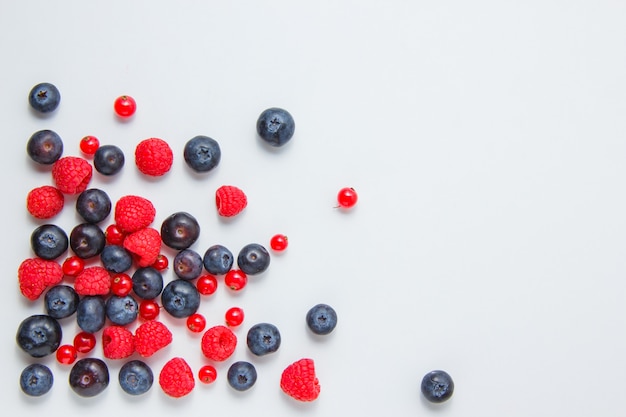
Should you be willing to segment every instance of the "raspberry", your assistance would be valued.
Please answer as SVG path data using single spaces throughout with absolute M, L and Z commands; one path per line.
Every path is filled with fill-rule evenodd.
M 116 225 L 123 233 L 131 233 L 149 226 L 154 220 L 156 213 L 155 208 L 151 202 L 145 198 L 133 195 L 127 195 L 120 198 L 116 203 L 114 211 L 114 217 Z
M 225 185 L 218 188 L 215 195 L 218 214 L 225 217 L 231 217 L 240 213 L 247 205 L 247 198 L 244 192 L 240 189 L 234 186 L 229 185 Z
M 159 231 L 150 227 L 145 228 L 130 234 L 124 239 L 123 247 L 134 255 L 138 266 L 145 267 L 153 265 L 157 260 L 160 254 L 162 241 Z
M 288 395 L 297 400 L 306 402 L 315 400 L 319 396 L 320 390 L 320 385 L 315 373 L 314 360 L 306 358 L 297 361 L 288 366 L 282 373 L 280 384 L 282 390 Z
M 149 357 L 172 342 L 172 333 L 161 321 L 151 320 L 141 324 L 135 331 L 135 349 L 142 357 Z
M 164 392 L 168 395 L 175 398 L 183 397 L 191 392 L 195 386 L 195 381 L 193 372 L 187 362 L 182 357 L 175 357 L 166 362 L 161 371 L 159 377 L 159 383 Z
M 217 325 L 207 330 L 204 334 L 201 341 L 201 349 L 204 355 L 209 359 L 216 361 L 223 361 L 229 358 L 235 350 L 237 343 L 237 338 L 233 331 L 222 325 Z
M 77 293 L 82 296 L 87 295 L 93 296 L 94 295 L 106 295 L 110 292 L 111 281 L 109 272 L 104 267 L 98 266 L 90 266 L 92 267 L 87 267 L 80 273 L 76 277 L 74 283 L 74 288 Z
M 18 278 L 20 290 L 24 296 L 30 300 L 36 300 L 45 290 L 49 286 L 58 284 L 63 279 L 63 273 L 61 265 L 55 261 L 40 259 L 42 258 L 28 258 L 21 263 L 18 269 Z
M 64 205 L 64 194 L 57 188 L 52 186 L 46 185 L 32 189 L 28 194 L 26 202 L 28 212 L 37 219 L 48 219 L 54 216 L 60 212 Z
M 133 335 L 129 330 L 122 326 L 113 325 L 104 328 L 102 335 L 102 343 L 104 356 L 109 359 L 123 359 L 132 355 L 135 351 Z
M 135 152 L 135 162 L 140 172 L 146 175 L 153 176 L 162 176 L 170 170 L 173 162 L 173 153 L 171 148 L 164 140 L 157 138 L 151 138 L 141 141 L 137 146 Z
M 61 158 L 54 163 L 52 169 L 52 178 L 57 187 L 62 193 L 69 194 L 78 194 L 86 189 L 92 177 L 93 169 L 90 163 L 83 158 L 71 156 L 67 156 Z

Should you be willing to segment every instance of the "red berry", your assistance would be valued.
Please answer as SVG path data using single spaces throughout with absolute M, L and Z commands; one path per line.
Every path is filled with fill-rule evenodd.
M 136 102 L 133 97 L 127 95 L 123 95 L 119 97 L 114 101 L 114 110 L 117 115 L 124 118 L 132 116 L 135 112 L 137 107 Z
M 79 257 L 74 255 L 67 258 L 62 264 L 62 268 L 64 275 L 72 277 L 76 277 L 80 272 L 82 272 L 85 266 L 85 261 Z
M 57 160 L 52 167 L 52 177 L 56 186 L 62 193 L 69 194 L 79 194 L 86 189 L 91 180 L 93 173 L 92 165 L 88 161 L 83 158 L 72 156 L 65 156 Z
M 204 316 L 198 313 L 194 313 L 187 318 L 186 323 L 189 330 L 195 333 L 201 332 L 205 329 L 206 325 L 206 320 Z
M 239 269 L 230 269 L 226 274 L 224 278 L 225 283 L 231 290 L 238 291 L 242 289 L 246 286 L 247 282 L 247 276 L 244 272 Z
M 38 299 L 48 286 L 55 285 L 62 281 L 63 275 L 62 266 L 57 262 L 50 260 L 46 260 L 39 258 L 30 258 L 23 261 L 18 268 L 18 280 L 21 293 L 27 298 L 32 301 Z
M 278 251 L 282 251 L 286 249 L 288 245 L 288 239 L 286 235 L 282 234 L 275 234 L 270 240 L 270 246 L 273 250 Z
M 100 145 L 98 138 L 94 136 L 89 135 L 82 138 L 79 145 L 80 149 L 84 154 L 89 155 L 94 155 L 98 149 Z
M 305 358 L 297 361 L 288 366 L 283 372 L 281 376 L 280 385 L 281 389 L 289 396 L 297 400 L 306 402 L 315 400 L 319 396 L 320 390 L 319 380 L 316 376 L 314 362 L 312 359 Z
M 169 261 L 167 257 L 163 254 L 160 254 L 157 258 L 157 260 L 153 263 L 152 267 L 158 271 L 162 271 L 166 269 L 169 265 Z
M 102 333 L 102 347 L 105 358 L 112 359 L 123 359 L 132 355 L 135 351 L 134 335 L 126 327 L 117 325 L 110 325 L 112 326 L 105 327 Z
M 237 336 L 227 326 L 217 325 L 207 330 L 204 334 L 201 341 L 201 349 L 203 353 L 208 359 L 220 362 L 229 358 L 235 351 L 237 343 Z
M 153 320 L 157 318 L 160 312 L 160 306 L 153 300 L 144 300 L 140 302 L 139 309 L 139 316 L 145 320 Z
M 111 281 L 109 272 L 103 267 L 98 265 L 94 265 L 86 268 L 76 276 L 74 283 L 75 290 L 80 296 L 107 295 L 109 294 L 111 286 Z
M 354 206 L 357 202 L 358 196 L 354 188 L 348 187 L 343 187 L 339 192 L 337 196 L 337 200 L 340 207 L 345 208 L 350 208 Z
M 140 172 L 146 175 L 157 177 L 166 174 L 170 169 L 173 163 L 173 152 L 169 145 L 164 140 L 157 138 L 151 138 L 140 141 L 135 150 L 135 163 Z
M 125 237 L 125 233 L 115 224 L 110 224 L 105 230 L 105 235 L 107 242 L 112 245 L 121 245 Z
M 59 347 L 56 352 L 56 357 L 58 362 L 62 364 L 70 364 L 74 363 L 77 357 L 77 352 L 76 348 L 72 345 L 67 344 Z
M 118 199 L 115 205 L 114 212 L 115 223 L 118 229 L 124 233 L 130 233 L 138 231 L 152 224 L 156 215 L 156 210 L 151 201 L 143 197 L 134 195 L 125 195 Z
M 141 356 L 146 357 L 152 356 L 156 352 L 169 345 L 173 339 L 171 332 L 164 323 L 156 320 L 153 320 L 142 323 L 135 331 L 135 349 Z
M 57 188 L 49 185 L 46 185 L 32 189 L 28 194 L 26 202 L 28 212 L 34 217 L 40 219 L 48 219 L 55 216 L 57 214 L 63 209 L 65 199 L 63 193 Z
M 166 362 L 159 375 L 159 383 L 163 391 L 168 395 L 175 398 L 180 398 L 190 393 L 195 388 L 195 381 L 193 373 L 188 363 L 182 357 L 175 357 Z
M 216 207 L 220 216 L 231 217 L 240 213 L 247 205 L 247 198 L 244 192 L 235 186 L 225 185 L 218 188 L 215 195 Z
M 197 278 L 196 284 L 198 291 L 201 295 L 211 295 L 216 291 L 218 283 L 216 277 L 210 274 L 204 274 Z
M 215 381 L 217 377 L 217 371 L 215 367 L 211 365 L 204 365 L 199 369 L 198 373 L 198 377 L 201 382 L 207 384 L 209 384 Z
M 128 235 L 123 242 L 123 247 L 134 255 L 137 263 L 139 267 L 146 267 L 154 264 L 157 260 L 161 250 L 161 237 L 159 231 L 150 227 L 146 227 L 146 228 L 139 230 Z
M 242 308 L 236 307 L 232 307 L 226 311 L 225 316 L 225 320 L 227 325 L 231 327 L 235 327 L 240 325 L 244 319 L 244 312 Z
M 123 297 L 127 295 L 132 291 L 133 287 L 133 283 L 132 279 L 128 274 L 124 273 L 120 273 L 113 276 L 111 280 L 111 291 L 114 295 Z
M 94 334 L 82 331 L 75 335 L 73 340 L 73 344 L 76 349 L 78 353 L 87 353 L 91 351 L 95 346 L 96 342 L 96 338 Z

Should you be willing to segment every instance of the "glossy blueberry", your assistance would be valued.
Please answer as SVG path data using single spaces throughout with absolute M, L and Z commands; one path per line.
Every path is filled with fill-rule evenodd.
M 162 274 L 156 269 L 152 267 L 143 267 L 135 270 L 132 276 L 133 290 L 138 297 L 145 300 L 151 300 L 155 298 L 160 294 L 164 286 L 164 282 Z
M 227 379 L 230 386 L 238 391 L 245 391 L 251 388 L 255 383 L 257 379 L 257 373 L 256 369 L 252 363 L 245 361 L 237 361 L 230 366 L 227 373 Z
M 114 324 L 123 326 L 132 323 L 137 319 L 139 311 L 138 310 L 138 303 L 131 295 L 121 296 L 111 295 L 106 301 L 105 310 L 107 318 Z
M 274 107 L 275 108 L 270 108 L 262 112 L 257 121 L 256 128 L 259 135 L 265 142 L 274 147 L 280 147 L 286 144 L 293 137 L 295 129 L 295 123 L 293 118 L 290 113 L 283 109 Z
M 95 152 L 93 160 L 93 164 L 96 171 L 103 175 L 108 176 L 115 175 L 121 171 L 125 163 L 125 157 L 123 152 L 119 147 L 112 145 L 102 145 Z
M 20 376 L 20 386 L 22 391 L 27 395 L 35 397 L 41 396 L 49 392 L 53 385 L 54 380 L 52 371 L 46 365 L 35 363 L 36 364 L 31 364 L 24 368 Z
M 98 225 L 91 223 L 81 223 L 73 228 L 70 234 L 70 240 L 69 245 L 73 252 L 79 257 L 83 259 L 91 258 L 100 254 L 106 245 L 106 238 L 103 230 Z
M 120 387 L 121 385 L 122 390 L 131 395 L 140 395 L 146 393 L 153 386 L 154 376 L 152 370 L 146 363 L 140 360 L 132 360 L 127 362 L 120 368 L 118 376 Z
M 184 147 L 184 159 L 189 167 L 196 172 L 207 172 L 213 169 L 219 164 L 221 157 L 221 151 L 218 142 L 210 137 L 199 135 L 189 140 Z
M 84 331 L 88 333 L 95 333 L 102 329 L 106 322 L 106 304 L 105 299 L 101 296 L 84 296 L 79 302 L 76 313 L 77 325 Z
M 40 314 L 36 314 L 28 317 L 21 322 L 17 330 L 16 339 L 18 346 L 25 352 L 33 357 L 40 358 L 51 354 L 56 351 L 60 344 L 62 337 L 62 331 L 61 326 L 57 320 L 51 316 Z
M 231 251 L 223 245 L 216 244 L 207 249 L 203 257 L 203 263 L 206 270 L 213 275 L 224 275 L 231 269 L 234 263 L 234 257 Z
M 118 273 L 126 272 L 132 267 L 133 261 L 131 253 L 122 246 L 118 245 L 105 245 L 105 246 L 100 254 L 101 263 L 104 268 L 111 272 Z
M 421 383 L 421 392 L 428 401 L 435 403 L 441 403 L 447 400 L 452 396 L 454 389 L 454 382 L 447 372 L 440 370 L 434 370 L 424 376 Z
M 59 105 L 61 98 L 60 92 L 56 86 L 50 83 L 44 82 L 36 85 L 30 90 L 28 98 L 30 106 L 36 111 L 42 113 L 49 113 L 55 110 Z
M 69 241 L 66 232 L 57 225 L 49 224 L 45 224 L 37 227 L 31 234 L 31 248 L 38 257 L 48 260 L 53 260 L 64 254 L 67 250 L 69 246 Z
M 259 323 L 252 326 L 247 333 L 247 345 L 249 349 L 254 355 L 261 356 L 275 352 L 278 350 L 281 344 L 281 335 L 278 329 L 275 325 L 268 323 Z
M 27 153 L 32 160 L 40 164 L 46 165 L 50 165 L 57 161 L 63 154 L 63 143 L 61 137 L 55 132 L 51 130 L 41 130 L 32 134 L 27 143 Z
M 69 384 L 73 391 L 80 396 L 85 397 L 93 397 L 103 392 L 108 387 L 110 378 L 108 366 L 103 360 L 96 358 L 82 358 L 75 363 L 70 371 L 69 378 Z
M 161 303 L 164 309 L 171 315 L 176 318 L 186 318 L 193 314 L 198 310 L 200 302 L 200 295 L 195 285 L 189 281 L 181 279 L 178 279 L 171 281 L 166 285 L 161 294 Z
M 308 311 L 306 315 L 306 321 L 307 325 L 312 332 L 319 335 L 327 335 L 333 331 L 337 324 L 337 315 L 335 310 L 330 306 L 326 304 L 317 304 Z
M 264 246 L 256 243 L 252 243 L 243 247 L 238 254 L 237 261 L 239 268 L 248 275 L 255 275 L 264 272 L 269 267 L 270 261 L 270 254 Z
M 203 260 L 202 256 L 193 250 L 189 249 L 185 249 L 178 252 L 174 258 L 172 265 L 173 265 L 173 269 L 177 277 L 188 280 L 192 280 L 200 276 L 203 270 Z
M 162 223 L 161 228 L 161 237 L 164 244 L 171 248 L 179 250 L 185 249 L 191 246 L 198 238 L 200 234 L 200 227 L 196 218 L 187 212 L 176 212 L 167 217 Z
M 112 203 L 110 198 L 106 192 L 100 189 L 94 188 L 87 189 L 80 193 L 76 201 L 76 210 L 86 223 L 99 223 L 108 217 L 112 208 Z
M 44 297 L 46 313 L 50 316 L 56 319 L 62 319 L 73 315 L 77 310 L 80 298 L 72 286 L 59 284 L 50 288 L 46 293 Z

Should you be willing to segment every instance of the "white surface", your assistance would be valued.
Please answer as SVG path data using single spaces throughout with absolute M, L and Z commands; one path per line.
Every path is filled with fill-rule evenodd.
M 625 383 L 626 201 L 624 194 L 626 142 L 626 3 L 622 1 L 356 1 L 132 2 L 113 0 L 102 2 L 4 2 L 0 8 L 0 115 L 5 225 L 1 262 L 6 291 L 2 307 L 2 403 L 30 416 L 55 409 L 70 415 L 110 416 L 120 412 L 154 416 L 186 414 L 285 416 L 389 415 L 490 416 L 623 416 Z M 188 210 L 200 220 L 203 234 L 193 248 L 201 252 L 212 243 L 223 243 L 235 251 L 248 242 L 266 243 L 275 232 L 287 233 L 291 242 L 286 254 L 274 257 L 269 270 L 235 297 L 223 287 L 200 307 L 212 324 L 221 323 L 224 310 L 233 304 L 245 308 L 246 321 L 237 332 L 241 342 L 232 360 L 218 366 L 219 380 L 177 401 L 164 396 L 157 383 L 145 397 L 128 398 L 117 385 L 118 362 L 111 362 L 111 386 L 95 399 L 77 398 L 67 384 L 68 369 L 48 359 L 57 383 L 46 397 L 32 400 L 19 392 L 18 374 L 29 361 L 13 341 L 17 325 L 26 315 L 41 311 L 41 303 L 27 303 L 17 292 L 16 270 L 21 260 L 31 255 L 28 236 L 37 224 L 25 212 L 24 198 L 31 188 L 51 182 L 47 171 L 33 169 L 24 150 L 29 135 L 42 128 L 52 128 L 64 138 L 66 155 L 78 155 L 78 140 L 89 133 L 124 149 L 128 162 L 121 175 L 107 181 L 96 175 L 91 185 L 105 189 L 113 200 L 131 192 L 151 198 L 157 209 L 156 227 L 173 211 Z M 281 393 L 278 382 L 283 367 L 301 357 L 314 357 L 323 391 L 315 404 L 298 404 Z M 176 152 L 173 169 L 164 178 L 148 182 L 138 174 L 131 155 L 137 142 L 152 135 L 167 140 Z M 254 127 L 259 112 L 272 105 L 287 108 L 297 121 L 293 142 L 274 153 L 259 144 Z M 224 153 L 219 169 L 205 176 L 193 176 L 182 161 L 183 143 L 198 133 L 218 139 Z M 272 321 L 282 330 L 283 344 L 275 356 L 251 359 L 244 344 L 246 328 L 258 321 Z M 156 373 L 169 357 L 184 356 L 196 371 L 204 362 L 197 338 L 173 321 L 174 343 L 149 361 Z M 424 373 L 437 368 L 448 370 L 457 384 L 453 400 L 433 408 L 420 399 L 419 384 Z M 213 191 L 222 184 L 236 184 L 247 192 L 250 204 L 242 215 L 228 223 L 218 220 L 213 203 Z M 304 312 L 317 302 L 328 302 L 339 312 L 339 326 L 331 336 L 320 341 L 310 336 L 304 324 Z M 62 94 L 61 106 L 51 118 L 37 118 L 29 111 L 26 96 L 31 87 L 41 81 L 55 82 Z M 226 368 L 235 358 L 254 361 L 260 376 L 254 389 L 239 395 L 226 385 Z M 132 121 L 120 124 L 112 114 L 113 99 L 121 94 L 134 95 L 140 108 Z M 360 194 L 359 206 L 347 214 L 334 209 L 336 191 L 352 185 Z M 54 221 L 68 230 L 78 221 L 70 206 Z M 73 337 L 70 320 L 64 341 Z

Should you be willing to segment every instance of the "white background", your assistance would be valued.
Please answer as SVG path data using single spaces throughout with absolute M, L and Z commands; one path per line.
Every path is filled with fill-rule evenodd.
M 1 264 L 4 286 L 1 354 L 3 361 L 1 403 L 26 416 L 56 411 L 70 415 L 184 415 L 335 416 L 341 415 L 448 416 L 619 416 L 624 414 L 626 326 L 626 200 L 624 196 L 626 141 L 626 2 L 618 0 L 434 1 L 159 1 L 38 1 L 0 3 L 0 103 L 4 229 Z M 193 248 L 202 254 L 209 245 L 220 242 L 235 252 L 251 241 L 267 245 L 273 233 L 287 233 L 291 246 L 238 295 L 222 286 L 200 306 L 210 325 L 222 323 L 224 310 L 235 304 L 245 309 L 246 321 L 236 332 L 241 343 L 232 359 L 218 366 L 218 380 L 209 386 L 198 383 L 191 395 L 174 401 L 155 384 L 150 393 L 135 399 L 123 393 L 116 380 L 121 361 L 110 361 L 111 385 L 101 396 L 83 400 L 67 384 L 68 367 L 45 358 L 55 375 L 55 386 L 44 398 L 32 399 L 19 392 L 18 375 L 31 360 L 15 344 L 16 327 L 25 316 L 43 311 L 42 301 L 30 303 L 19 292 L 15 273 L 20 262 L 31 255 L 29 236 L 37 224 L 24 209 L 28 190 L 51 182 L 48 170 L 35 168 L 24 151 L 29 135 L 42 128 L 55 130 L 64 139 L 65 155 L 80 155 L 77 142 L 88 133 L 124 149 L 128 162 L 120 175 L 107 179 L 95 174 L 90 186 L 105 189 L 113 200 L 128 193 L 150 197 L 157 209 L 156 227 L 174 211 L 188 211 L 199 219 L 203 233 Z M 323 392 L 315 403 L 298 404 L 279 391 L 281 369 L 301 357 L 314 358 Z M 162 178 L 149 181 L 138 173 L 132 158 L 135 144 L 149 136 L 168 140 L 176 155 L 172 170 Z M 262 110 L 273 105 L 289 109 L 296 121 L 296 135 L 284 149 L 267 149 L 255 135 L 255 121 Z M 199 133 L 218 139 L 223 153 L 219 168 L 207 175 L 193 175 L 181 158 L 184 142 Z M 174 343 L 148 361 L 157 375 L 166 359 L 182 355 L 196 371 L 204 362 L 197 335 L 162 314 L 174 333 Z M 270 357 L 252 358 L 244 344 L 246 328 L 261 320 L 277 324 L 284 340 L 279 351 Z M 433 408 L 421 398 L 418 383 L 431 369 L 446 369 L 457 383 L 453 400 Z M 212 198 L 216 187 L 235 184 L 248 194 L 249 206 L 231 222 L 218 219 Z M 55 83 L 63 97 L 56 114 L 42 119 L 28 110 L 27 93 L 41 80 Z M 339 314 L 339 327 L 327 338 L 313 338 L 303 323 L 307 309 L 320 301 L 333 305 Z M 228 364 L 239 359 L 255 362 L 260 377 L 252 390 L 238 394 L 225 383 Z M 121 93 L 135 96 L 139 111 L 125 124 L 113 117 L 112 101 Z M 359 192 L 359 205 L 347 214 L 334 208 L 336 192 L 347 185 Z M 52 221 L 69 231 L 79 220 L 68 196 L 66 209 Z M 63 343 L 70 343 L 77 326 L 65 319 Z

